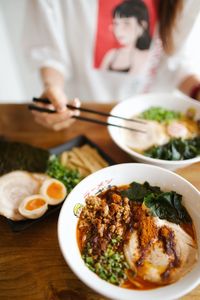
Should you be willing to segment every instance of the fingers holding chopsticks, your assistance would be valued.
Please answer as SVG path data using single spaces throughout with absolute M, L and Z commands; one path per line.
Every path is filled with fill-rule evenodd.
M 41 98 L 46 98 L 50 101 L 57 112 L 59 113 L 63 112 L 67 110 L 66 105 L 68 101 L 67 97 L 64 92 L 62 88 L 56 86 L 52 86 L 47 88 L 46 89 L 42 95 Z
M 135 123 L 146 124 L 146 122 L 137 118 L 128 118 L 121 116 L 117 116 L 110 113 L 99 111 L 92 109 L 88 108 L 80 107 L 80 102 L 77 98 L 73 100 L 72 104 L 66 104 L 67 108 L 69 109 L 59 113 L 55 109 L 33 105 L 34 104 L 28 105 L 29 109 L 38 113 L 35 113 L 36 121 L 44 126 L 44 121 L 46 121 L 45 125 L 49 128 L 53 128 L 55 130 L 60 130 L 68 127 L 73 123 L 72 117 L 82 121 L 98 124 L 104 126 L 113 126 L 118 128 L 122 128 L 127 130 L 134 131 L 142 133 L 146 133 L 145 129 L 136 128 L 132 127 L 124 126 L 120 124 L 115 124 L 108 121 L 108 122 L 96 118 L 92 118 L 85 116 L 80 116 L 79 113 L 81 112 L 85 112 L 101 116 L 111 117 L 117 119 L 124 120 Z M 46 105 L 52 105 L 48 98 L 33 98 L 34 103 L 42 103 Z
M 75 120 L 70 117 L 72 117 L 72 113 L 68 110 L 67 110 L 64 112 L 51 114 L 42 112 L 33 112 L 35 119 L 36 122 L 45 127 L 51 129 L 56 130 L 60 130 L 56 128 L 60 127 L 57 125 L 65 121 L 66 125 L 66 127 L 69 127 L 72 123 Z
M 63 90 L 57 87 L 50 87 L 52 88 L 47 88 L 41 97 L 49 100 L 51 104 L 47 103 L 35 102 L 34 105 L 40 107 L 50 109 L 57 112 L 55 112 L 51 114 L 45 112 L 41 112 L 33 110 L 32 112 L 37 123 L 50 129 L 56 130 L 60 130 L 66 128 L 68 128 L 74 121 L 73 116 L 75 116 L 79 115 L 79 111 L 75 110 L 67 109 L 66 105 L 68 102 L 67 98 Z M 80 102 L 77 98 L 73 100 L 72 105 L 76 107 L 80 107 Z

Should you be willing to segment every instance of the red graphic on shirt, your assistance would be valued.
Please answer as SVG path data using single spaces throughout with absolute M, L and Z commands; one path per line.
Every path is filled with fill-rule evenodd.
M 130 72 L 133 65 L 135 65 L 134 60 L 144 61 L 145 55 L 147 54 L 154 31 L 156 20 L 157 18 L 154 0 L 99 0 L 98 18 L 94 59 L 94 67 L 114 71 Z

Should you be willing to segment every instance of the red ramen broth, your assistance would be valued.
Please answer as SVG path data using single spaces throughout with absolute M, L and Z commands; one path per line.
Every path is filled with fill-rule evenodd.
M 114 186 L 97 195 L 88 197 L 80 215 L 77 227 L 77 241 L 83 259 L 87 267 L 101 278 L 113 284 L 130 289 L 145 290 L 152 289 L 172 283 L 179 279 L 187 271 L 181 269 L 185 263 L 179 253 L 179 243 L 177 238 L 179 233 L 185 238 L 186 243 L 192 243 L 192 249 L 187 248 L 188 253 L 196 253 L 197 248 L 193 223 L 184 206 L 181 205 L 182 196 L 173 191 L 169 192 L 162 192 L 159 187 L 152 187 L 146 181 L 144 184 L 134 183 L 122 186 Z M 164 199 L 160 204 L 165 203 L 165 196 L 168 200 L 172 197 L 174 201 L 179 201 L 180 211 L 176 211 L 175 207 L 169 207 L 171 210 L 170 218 L 166 212 L 166 219 L 157 215 L 153 209 L 159 205 L 159 199 Z M 157 256 L 161 257 L 159 262 L 154 258 Z M 172 214 L 174 218 L 174 222 L 170 219 Z M 158 211 L 163 211 L 160 206 Z M 182 212 L 182 218 L 178 217 Z M 156 274 L 154 279 L 152 273 Z M 195 261 L 191 261 L 192 266 Z

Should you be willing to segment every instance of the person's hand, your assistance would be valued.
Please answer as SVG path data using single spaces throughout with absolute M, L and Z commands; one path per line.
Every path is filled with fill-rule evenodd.
M 48 104 L 43 104 L 39 103 L 36 105 L 47 107 L 51 109 L 55 109 L 57 112 L 53 114 L 34 111 L 32 111 L 33 115 L 34 115 L 35 121 L 41 125 L 54 130 L 56 131 L 67 128 L 72 125 L 73 121 L 75 120 L 71 117 L 75 115 L 79 115 L 79 110 L 70 110 L 65 106 L 68 102 L 67 98 L 64 92 L 60 87 L 56 86 L 52 86 L 47 88 L 46 88 L 42 95 L 41 94 L 41 98 L 48 98 L 52 104 L 46 105 Z M 80 101 L 78 99 L 74 99 L 74 100 L 71 104 L 77 107 L 81 106 L 80 105 Z

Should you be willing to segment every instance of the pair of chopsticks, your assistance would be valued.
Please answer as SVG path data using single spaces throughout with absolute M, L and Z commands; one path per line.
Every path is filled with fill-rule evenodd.
M 66 107 L 73 110 L 78 110 L 82 112 L 85 112 L 102 116 L 111 117 L 133 122 L 144 124 L 145 124 L 145 122 L 141 120 L 135 119 L 131 119 L 114 115 L 100 111 L 90 109 L 86 108 L 78 107 L 68 104 L 67 103 Z M 84 121 L 90 122 L 105 126 L 112 126 L 120 128 L 138 132 L 145 133 L 145 131 L 144 130 L 136 129 L 129 127 L 124 126 L 110 123 L 99 120 L 93 118 L 89 118 L 81 116 L 72 116 L 72 118 L 75 118 L 79 120 Z M 28 105 L 29 110 L 48 113 L 56 113 L 56 110 L 53 110 L 48 108 L 37 106 L 33 104 L 29 104 L 31 105 Z M 51 104 L 51 102 L 46 98 L 34 98 L 31 100 L 36 103 Z

